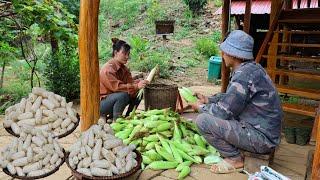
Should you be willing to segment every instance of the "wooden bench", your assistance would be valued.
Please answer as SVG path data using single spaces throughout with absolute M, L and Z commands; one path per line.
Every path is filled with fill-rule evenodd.
M 258 154 L 246 151 L 242 151 L 242 152 L 244 159 L 244 170 L 250 173 L 260 172 L 260 167 L 263 166 L 269 166 L 273 161 L 275 149 L 274 149 L 268 154 Z

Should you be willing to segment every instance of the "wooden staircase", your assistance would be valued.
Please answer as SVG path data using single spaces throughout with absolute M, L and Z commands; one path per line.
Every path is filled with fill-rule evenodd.
M 275 84 L 279 92 L 287 96 L 293 96 L 318 101 L 320 101 L 320 88 L 312 88 L 308 87 L 304 88 L 295 85 L 295 83 L 289 82 L 293 79 L 299 79 L 303 81 L 309 81 L 320 84 L 320 8 L 292 9 L 284 10 L 283 4 L 277 8 L 275 17 L 272 22 L 262 45 L 256 58 L 256 62 L 266 61 L 267 65 L 266 70 Z M 316 111 L 317 105 L 313 106 L 309 105 L 283 103 L 282 106 L 284 111 L 313 117 L 316 117 Z M 297 68 L 290 65 L 295 63 L 304 65 L 309 64 L 308 68 Z M 316 127 L 314 126 L 314 132 Z

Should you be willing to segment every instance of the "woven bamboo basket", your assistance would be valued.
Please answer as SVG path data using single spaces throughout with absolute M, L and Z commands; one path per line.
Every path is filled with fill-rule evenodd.
M 145 87 L 144 93 L 145 103 L 145 108 L 146 110 L 151 109 L 159 109 L 170 108 L 175 111 L 176 109 L 176 104 L 178 92 L 178 86 L 176 85 L 156 84 L 150 84 Z

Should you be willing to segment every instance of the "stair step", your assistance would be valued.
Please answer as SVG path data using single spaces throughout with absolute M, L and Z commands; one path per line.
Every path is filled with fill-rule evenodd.
M 284 75 L 298 77 L 306 79 L 319 80 L 320 82 L 320 74 L 316 73 L 300 72 L 287 70 L 277 69 L 275 70 L 268 70 L 269 75 L 270 74 L 274 73 L 278 75 Z
M 297 114 L 304 115 L 308 116 L 315 117 L 316 113 L 316 107 L 301 105 L 296 104 L 282 103 L 282 105 L 283 111 Z
M 291 24 L 316 24 L 320 23 L 320 19 L 282 19 L 278 21 L 280 22 L 278 23 Z
M 310 89 L 295 88 L 281 85 L 277 85 L 277 88 L 280 93 L 284 93 L 288 94 L 295 95 L 302 97 L 318 100 L 320 100 L 320 90 Z
M 297 24 L 316 24 L 320 23 L 319 15 L 320 13 L 320 8 L 308 8 L 304 9 L 296 9 L 284 10 L 281 14 L 278 22 L 280 23 Z
M 320 48 L 320 44 L 311 44 L 295 43 L 267 43 L 270 45 L 286 46 L 296 47 L 300 47 L 313 48 Z
M 261 57 L 265 58 L 269 58 L 273 57 L 272 58 L 276 57 L 277 59 L 291 61 L 297 61 L 312 62 L 319 62 L 320 64 L 320 58 L 318 57 L 319 58 L 314 57 L 316 58 L 308 57 L 301 57 L 286 55 L 271 56 L 269 55 L 264 55 Z
M 310 31 L 294 30 L 287 30 L 285 31 L 282 30 L 278 31 L 274 31 L 274 33 L 279 33 L 294 34 L 309 35 L 320 35 L 320 31 Z

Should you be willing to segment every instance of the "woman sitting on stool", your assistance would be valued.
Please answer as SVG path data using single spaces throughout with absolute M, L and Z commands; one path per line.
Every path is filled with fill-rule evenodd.
M 128 61 L 130 56 L 130 51 L 131 47 L 124 41 L 120 40 L 116 38 L 112 38 L 113 46 L 112 58 L 108 62 L 104 64 L 100 71 L 100 115 L 104 116 L 110 119 L 116 119 L 121 116 L 126 106 L 129 105 L 126 115 L 127 117 L 136 105 L 137 107 L 140 102 L 136 97 L 137 91 L 145 87 L 148 81 L 144 80 L 133 80 L 131 73 L 125 65 Z

